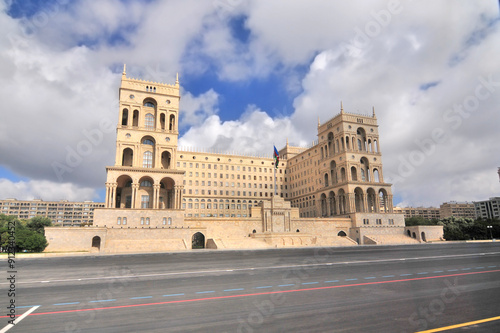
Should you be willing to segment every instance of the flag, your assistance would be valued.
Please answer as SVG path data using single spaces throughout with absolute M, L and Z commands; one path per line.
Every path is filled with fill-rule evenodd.
M 275 146 L 274 147 L 274 155 L 275 163 L 275 167 L 278 168 L 279 160 L 279 153 Z

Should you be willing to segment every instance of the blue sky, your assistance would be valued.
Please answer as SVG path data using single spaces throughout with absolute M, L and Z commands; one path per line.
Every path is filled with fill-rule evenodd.
M 370 1 L 341 2 L 313 0 L 307 2 L 291 1 L 153 1 L 113 0 L 93 2 L 83 1 L 0 1 L 0 27 L 4 33 L 0 40 L 0 98 L 5 101 L 0 126 L 0 197 L 84 200 L 102 201 L 106 166 L 114 163 L 114 132 L 102 128 L 100 123 L 117 121 L 117 94 L 123 63 L 127 63 L 127 76 L 172 84 L 179 72 L 182 92 L 180 145 L 256 154 L 272 154 L 272 143 L 281 148 L 288 138 L 292 145 L 305 146 L 316 140 L 317 118 L 325 121 L 338 113 L 341 100 L 347 112 L 370 114 L 374 106 L 379 120 L 385 179 L 394 182 L 395 205 L 436 206 L 445 201 L 472 201 L 500 195 L 497 169 L 500 165 L 498 139 L 500 88 L 499 44 L 498 1 L 461 2 L 443 1 L 434 3 Z M 86 139 L 86 133 L 97 131 L 102 135 L 89 153 L 73 161 L 68 160 Z M 436 141 L 436 133 L 441 133 L 444 139 Z

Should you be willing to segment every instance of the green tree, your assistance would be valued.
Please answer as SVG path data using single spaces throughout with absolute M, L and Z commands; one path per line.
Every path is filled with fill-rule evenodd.
M 40 234 L 44 235 L 44 227 L 51 226 L 52 224 L 51 220 L 49 218 L 45 217 L 33 217 L 27 222 L 26 226 L 27 228 L 36 232 Z

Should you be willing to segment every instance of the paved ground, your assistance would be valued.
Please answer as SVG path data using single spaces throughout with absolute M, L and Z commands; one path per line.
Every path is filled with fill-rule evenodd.
M 16 280 L 16 311 L 19 315 L 36 306 L 33 312 L 12 328 L 9 332 L 414 332 L 500 316 L 500 243 L 481 243 L 477 244 L 435 244 L 423 245 L 245 251 L 198 251 L 190 253 L 19 259 Z M 474 332 L 500 332 L 500 319 L 465 327 Z M 9 320 L 0 314 L 0 331 Z M 9 297 L 2 295 L 3 309 L 8 305 Z M 9 285 L 0 281 L 0 289 L 5 291 Z M 456 328 L 447 332 L 462 332 L 464 328 Z

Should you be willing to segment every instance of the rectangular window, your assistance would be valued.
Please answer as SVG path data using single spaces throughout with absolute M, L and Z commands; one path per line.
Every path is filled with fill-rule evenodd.
M 121 223 L 121 217 L 118 217 L 117 220 L 117 224 L 120 225 Z
M 123 225 L 126 225 L 127 223 L 127 217 L 123 217 Z
M 144 225 L 144 217 L 141 217 L 141 225 Z
M 141 208 L 149 208 L 149 195 L 142 195 L 141 198 Z

